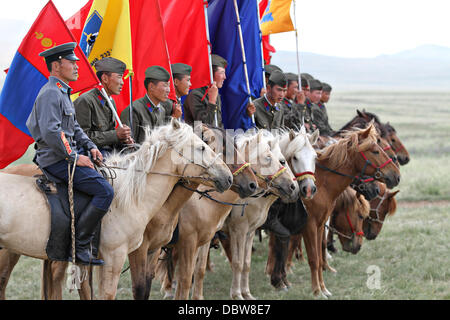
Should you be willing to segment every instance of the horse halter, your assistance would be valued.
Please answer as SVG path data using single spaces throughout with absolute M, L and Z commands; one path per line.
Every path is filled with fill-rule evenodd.
M 250 166 L 250 163 L 244 162 L 241 166 L 234 171 L 232 173 L 233 177 L 235 177 L 241 173 L 244 169 Z
M 349 212 L 347 209 L 346 218 L 348 223 L 351 229 L 353 235 L 349 236 L 340 232 L 335 228 L 331 226 L 325 225 L 332 233 L 335 233 L 347 239 L 351 240 L 356 236 L 364 236 L 364 232 L 362 231 L 356 232 L 351 222 L 350 215 L 349 217 Z
M 296 173 L 294 174 L 295 178 L 293 179 L 294 181 L 297 180 L 299 182 L 305 179 L 309 178 L 313 180 L 315 182 L 316 180 L 314 172 L 308 171 L 304 171 L 306 172 Z
M 363 151 L 360 151 L 360 153 L 365 160 L 366 161 L 363 168 L 361 173 L 360 176 L 364 176 L 365 171 L 368 165 L 372 166 L 376 171 L 374 175 L 375 180 L 376 179 L 380 179 L 384 176 L 381 170 L 383 168 L 393 161 L 392 158 L 389 158 L 386 162 L 379 166 L 375 166 L 365 155 Z
M 288 169 L 284 166 L 282 166 L 275 174 L 266 176 L 263 175 L 254 171 L 254 174 L 259 178 L 263 180 L 267 185 L 269 188 L 273 183 L 273 181 L 287 170 Z
M 376 198 L 373 199 L 380 199 L 380 201 L 375 209 L 371 208 L 370 211 L 370 212 L 374 211 L 376 215 L 376 218 L 373 218 L 369 215 L 367 219 L 369 220 L 369 224 L 371 222 L 377 222 L 381 224 L 382 224 L 385 222 L 381 220 L 380 221 L 379 210 L 382 204 L 387 197 L 387 193 L 386 191 L 382 197 L 381 198 L 378 194 Z

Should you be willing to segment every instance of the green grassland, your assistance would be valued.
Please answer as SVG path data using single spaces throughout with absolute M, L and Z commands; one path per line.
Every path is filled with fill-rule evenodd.
M 356 114 L 356 109 L 365 109 L 378 115 L 382 122 L 390 122 L 396 129 L 398 135 L 410 153 L 412 161 L 401 167 L 402 181 L 396 189 L 401 191 L 397 196 L 399 203 L 397 213 L 387 220 L 379 237 L 373 241 L 365 241 L 360 252 L 356 255 L 344 252 L 338 243 L 338 251 L 329 264 L 339 273 L 324 272 L 326 286 L 333 294 L 332 299 L 450 299 L 449 251 L 450 231 L 450 171 L 450 92 L 368 92 L 333 92 L 328 107 L 330 123 L 334 129 L 339 129 Z M 250 282 L 253 295 L 260 299 L 312 299 L 309 267 L 306 262 L 297 262 L 293 271 L 287 278 L 293 285 L 287 293 L 274 290 L 264 272 L 267 256 L 267 237 L 261 242 L 255 240 Z M 7 299 L 39 299 L 41 263 L 35 259 L 22 257 L 12 275 L 7 291 Z M 228 299 L 231 280 L 231 268 L 220 250 L 211 250 L 211 258 L 215 266 L 214 272 L 207 273 L 204 285 L 204 295 L 206 299 Z M 130 275 L 128 271 L 121 276 L 117 295 L 117 299 L 132 299 Z M 376 266 L 380 271 L 380 289 L 370 289 L 367 285 L 369 266 Z M 159 282 L 154 280 L 150 299 L 162 299 Z M 18 163 L 29 162 L 34 151 L 30 148 Z M 78 294 L 64 289 L 64 299 L 78 299 Z

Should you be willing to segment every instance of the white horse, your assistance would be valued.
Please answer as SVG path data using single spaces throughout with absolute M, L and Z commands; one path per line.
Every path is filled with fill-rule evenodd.
M 183 178 L 212 186 L 223 192 L 231 186 L 232 178 L 231 172 L 222 160 L 198 137 L 194 134 L 191 127 L 172 119 L 171 124 L 157 128 L 151 131 L 138 151 L 124 155 L 114 155 L 106 160 L 106 165 L 118 168 L 117 177 L 114 182 L 115 195 L 109 211 L 103 219 L 99 252 L 100 257 L 105 261 L 105 265 L 98 268 L 99 299 L 111 299 L 115 298 L 120 273 L 128 253 L 138 248 L 141 243 L 146 225 L 163 204 L 179 179 Z M 50 213 L 46 198 L 35 186 L 35 179 L 27 177 L 0 173 L 0 188 L 9 192 L 0 192 L 0 246 L 21 254 L 41 259 L 47 259 L 46 246 L 50 230 Z
M 192 277 L 194 273 L 194 281 L 192 293 L 192 299 L 203 299 L 203 280 L 210 242 L 216 231 L 220 230 L 225 220 L 233 207 L 206 199 L 191 198 L 182 210 L 179 219 L 179 240 L 174 249 L 177 258 L 177 285 L 175 299 L 188 299 L 190 290 Z M 262 180 L 257 183 L 265 189 L 275 193 L 289 201 L 294 201 L 298 198 L 299 190 L 293 174 L 289 168 L 285 167 L 286 161 L 279 150 L 278 139 L 267 131 L 261 130 L 256 135 L 252 133 L 235 137 L 237 148 L 246 155 L 246 161 L 250 163 L 257 176 Z M 238 194 L 230 190 L 221 195 L 215 194 L 215 199 L 229 203 L 236 203 L 239 198 Z M 163 283 L 163 288 L 166 292 L 166 297 L 171 296 L 171 287 L 166 276 Z
M 266 220 L 270 208 L 279 196 L 272 194 L 271 195 L 247 200 L 248 204 L 243 215 L 240 214 L 238 209 L 233 208 L 222 229 L 227 234 L 229 238 L 227 242 L 229 246 L 226 251 L 233 273 L 230 293 L 231 299 L 244 300 L 253 300 L 255 299 L 250 292 L 249 283 L 249 278 L 253 241 L 256 229 L 260 227 Z M 304 198 L 313 198 L 316 189 L 314 176 L 316 153 L 312 146 L 316 141 L 319 135 L 318 129 L 311 135 L 307 134 L 303 126 L 299 132 L 290 131 L 282 133 L 280 137 L 280 144 L 281 152 L 289 163 L 298 181 L 301 196 Z

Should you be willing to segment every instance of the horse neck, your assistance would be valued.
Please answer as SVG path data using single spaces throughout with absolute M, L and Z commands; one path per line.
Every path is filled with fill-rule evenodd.
M 181 209 L 194 193 L 195 192 L 178 185 L 176 185 L 165 202 L 163 208 L 166 217 L 171 219 L 178 216 L 178 214 Z M 200 184 L 191 182 L 189 185 L 189 188 L 195 190 Z

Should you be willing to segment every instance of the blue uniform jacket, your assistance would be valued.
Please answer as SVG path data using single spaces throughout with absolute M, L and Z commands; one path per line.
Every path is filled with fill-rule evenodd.
M 70 162 L 74 161 L 80 147 L 89 150 L 97 147 L 83 131 L 76 120 L 74 107 L 70 97 L 71 88 L 67 84 L 55 77 L 50 76 L 48 83 L 42 87 L 37 97 L 30 115 L 26 124 L 33 138 L 37 142 L 36 160 L 40 167 L 44 168 L 50 165 L 65 159 Z

